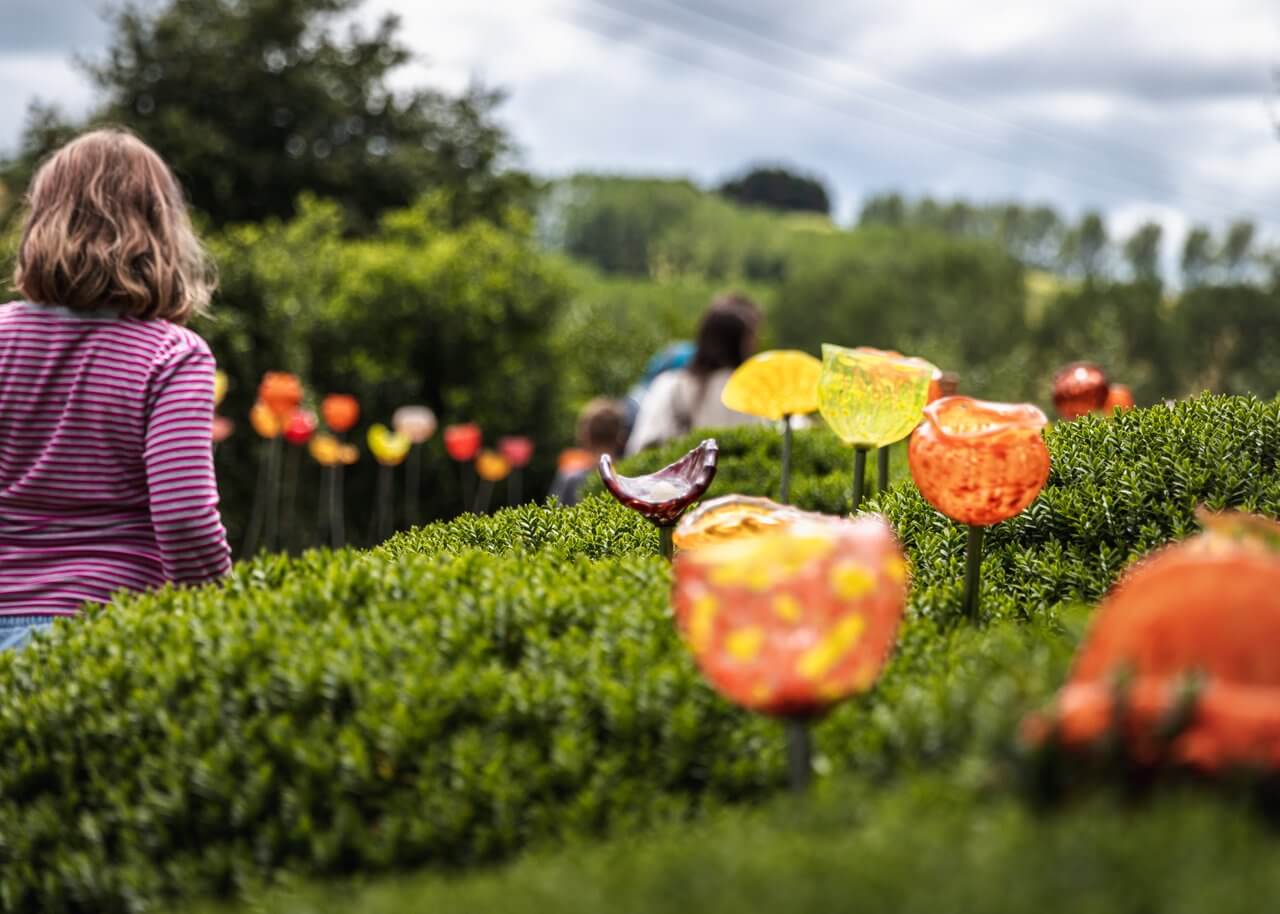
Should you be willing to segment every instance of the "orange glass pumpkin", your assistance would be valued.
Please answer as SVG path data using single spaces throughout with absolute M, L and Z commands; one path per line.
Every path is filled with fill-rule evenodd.
M 955 395 L 935 401 L 924 409 L 924 420 L 912 435 L 908 452 L 911 474 L 922 494 L 935 508 L 954 520 L 973 526 L 988 526 L 1017 515 L 1036 498 L 1050 475 L 1050 455 L 1040 432 L 1048 422 L 1042 411 L 1032 405 L 997 403 Z
M 1122 384 L 1110 384 L 1108 390 L 1108 394 L 1102 409 L 1104 414 L 1111 415 L 1117 409 L 1123 411 L 1135 408 L 1135 401 L 1129 388 Z
M 260 384 L 257 398 L 283 423 L 299 408 L 303 395 L 302 385 L 296 375 L 284 372 L 266 372 Z
M 854 520 L 816 520 L 787 527 L 784 531 L 743 537 L 682 552 L 676 559 L 674 601 L 678 626 L 698 665 L 711 684 L 728 699 L 752 711 L 793 718 L 814 717 L 841 700 L 874 684 L 890 652 L 903 611 L 907 587 L 907 566 L 890 526 L 879 516 L 865 514 Z
M 1068 748 L 1084 748 L 1108 737 L 1118 723 L 1131 753 L 1138 761 L 1155 762 L 1163 758 L 1212 772 L 1231 765 L 1258 765 L 1280 769 L 1280 524 L 1257 516 L 1202 515 L 1208 532 L 1159 551 L 1130 570 L 1100 606 L 1051 719 L 1032 718 L 1023 734 L 1037 742 L 1052 736 Z M 1178 706 L 1193 675 L 1199 680 L 1187 726 L 1169 744 L 1158 733 Z M 1124 705 L 1117 708 L 1115 679 L 1120 675 L 1127 677 Z
M 1061 418 L 1069 420 L 1100 410 L 1107 400 L 1109 384 L 1106 375 L 1098 365 L 1085 362 L 1076 362 L 1063 367 L 1054 377 L 1052 394 L 1055 408 Z
M 325 424 L 330 430 L 339 434 L 345 433 L 354 427 L 360 417 L 360 409 L 359 404 L 355 397 L 345 394 L 330 394 L 321 401 L 321 415 Z

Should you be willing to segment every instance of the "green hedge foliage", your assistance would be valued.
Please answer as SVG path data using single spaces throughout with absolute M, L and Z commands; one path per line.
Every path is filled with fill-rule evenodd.
M 600 496 L 575 509 L 528 507 L 406 533 L 375 552 L 311 553 L 244 564 L 223 587 L 128 598 L 82 622 L 64 624 L 25 652 L 0 656 L 0 910 L 138 912 L 158 898 L 234 892 L 286 873 L 333 875 L 415 866 L 466 867 L 550 841 L 628 831 L 640 824 L 686 820 L 711 808 L 767 795 L 783 781 L 781 728 L 730 708 L 702 683 L 673 629 L 668 604 L 669 574 L 651 529 L 624 509 Z M 817 728 L 820 765 L 878 783 L 932 769 L 983 771 L 1009 750 L 1016 722 L 1061 683 L 1084 622 L 1074 603 L 1094 598 L 1139 551 L 1190 531 L 1197 501 L 1280 513 L 1278 404 L 1245 399 L 1207 399 L 1058 427 L 1049 436 L 1055 464 L 1049 488 L 1025 516 L 993 529 L 986 564 L 983 625 L 957 619 L 963 532 L 928 508 L 904 478 L 880 500 L 908 547 L 915 574 L 910 610 L 893 659 L 875 691 L 841 707 Z M 722 480 L 765 475 L 748 443 L 774 448 L 776 433 L 743 431 L 741 457 L 726 454 Z M 825 445 L 816 433 L 807 460 L 814 467 Z

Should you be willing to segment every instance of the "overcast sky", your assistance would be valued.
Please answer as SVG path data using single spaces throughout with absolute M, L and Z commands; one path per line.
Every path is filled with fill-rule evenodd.
M 506 88 L 511 95 L 501 114 L 522 147 L 523 165 L 546 175 L 581 170 L 685 175 L 712 182 L 754 161 L 786 161 L 825 177 L 835 193 L 839 216 L 850 217 L 866 194 L 889 190 L 980 199 L 1044 200 L 1074 212 L 1090 206 L 1106 209 L 1113 229 L 1123 234 L 1144 218 L 1158 218 L 1176 238 L 1191 219 L 1221 225 L 1238 214 L 1252 216 L 1273 236 L 1280 232 L 1280 144 L 1272 70 L 1280 65 L 1280 2 L 1270 0 L 1068 0 L 1055 4 L 1006 0 L 598 0 L 368 0 L 363 16 L 393 9 L 404 17 L 403 37 L 422 57 L 401 79 L 457 88 L 474 79 Z M 100 54 L 108 36 L 96 13 L 100 0 L 0 0 L 0 150 L 14 147 L 27 103 L 38 97 L 81 112 L 93 102 L 92 90 L 72 62 L 73 56 Z

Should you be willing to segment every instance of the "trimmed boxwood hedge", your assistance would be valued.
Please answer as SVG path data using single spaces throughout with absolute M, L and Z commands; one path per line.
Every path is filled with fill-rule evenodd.
M 80 623 L 64 624 L 25 652 L 0 658 L 0 908 L 9 911 L 136 911 L 163 897 L 232 893 L 287 872 L 326 876 L 416 865 L 471 866 L 545 841 L 628 830 L 639 824 L 686 819 L 712 807 L 761 796 L 780 786 L 783 769 L 778 725 L 734 710 L 704 687 L 674 632 L 667 603 L 669 576 L 651 529 L 621 507 L 598 497 L 575 509 L 523 508 L 405 533 L 374 552 L 309 553 L 295 560 L 271 556 L 239 567 L 223 587 L 130 597 Z M 1071 605 L 1097 597 L 1123 565 L 1146 548 L 1190 531 L 1197 501 L 1280 513 L 1278 404 L 1246 399 L 1206 399 L 1057 427 L 1049 436 L 1056 466 L 1045 494 L 1024 516 L 992 530 L 986 567 L 983 624 L 977 628 L 956 618 L 963 532 L 934 513 L 904 480 L 879 500 L 907 544 L 915 575 L 909 616 L 894 658 L 875 692 L 840 708 L 817 729 L 820 764 L 878 782 L 929 769 L 998 770 L 1018 718 L 1060 683 L 1084 620 Z M 750 436 L 772 448 L 769 430 L 742 431 L 743 463 L 727 452 L 721 478 L 749 490 Z

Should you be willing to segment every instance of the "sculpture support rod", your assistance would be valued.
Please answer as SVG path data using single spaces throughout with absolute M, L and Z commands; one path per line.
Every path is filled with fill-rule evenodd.
M 779 491 L 779 501 L 783 504 L 789 504 L 789 496 L 793 440 L 792 417 L 788 414 L 783 417 L 783 442 L 781 468 L 781 475 Z
M 854 455 L 852 510 L 855 514 L 859 508 L 863 498 L 865 486 L 866 467 L 868 448 L 855 446 Z
M 790 719 L 785 720 L 789 777 L 789 781 L 792 791 L 801 793 L 807 790 L 812 780 L 812 735 L 808 723 L 802 720 Z
M 890 446 L 885 446 L 877 449 L 877 488 L 880 493 L 886 492 L 889 486 L 890 472 Z

